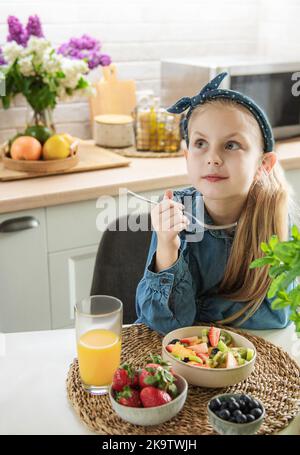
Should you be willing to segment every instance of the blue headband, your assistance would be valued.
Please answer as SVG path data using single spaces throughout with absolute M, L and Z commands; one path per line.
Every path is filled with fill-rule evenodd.
M 186 143 L 189 147 L 188 130 L 188 122 L 192 112 L 198 105 L 203 104 L 208 100 L 219 98 L 225 98 L 230 99 L 246 107 L 253 115 L 257 121 L 263 134 L 264 142 L 264 152 L 268 152 L 273 151 L 274 145 L 274 138 L 271 125 L 270 124 L 266 114 L 253 100 L 240 92 L 227 89 L 217 89 L 222 81 L 228 74 L 227 72 L 223 72 L 218 75 L 202 88 L 200 92 L 192 98 L 186 97 L 181 98 L 173 105 L 166 109 L 169 112 L 175 114 L 180 114 L 188 108 L 190 108 L 183 121 L 183 126 Z

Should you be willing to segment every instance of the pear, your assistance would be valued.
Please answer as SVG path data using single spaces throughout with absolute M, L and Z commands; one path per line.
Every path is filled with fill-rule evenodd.
M 45 143 L 42 152 L 44 161 L 45 160 L 63 159 L 67 158 L 70 154 L 70 144 L 68 140 L 63 136 L 65 135 L 57 134 L 50 137 Z

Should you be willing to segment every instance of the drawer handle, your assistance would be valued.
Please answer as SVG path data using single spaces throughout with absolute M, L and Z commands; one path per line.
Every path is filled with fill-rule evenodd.
M 21 231 L 38 227 L 40 224 L 38 220 L 34 217 L 30 216 L 23 216 L 25 217 L 13 218 L 5 221 L 1 223 L 0 224 L 0 233 L 4 233 Z

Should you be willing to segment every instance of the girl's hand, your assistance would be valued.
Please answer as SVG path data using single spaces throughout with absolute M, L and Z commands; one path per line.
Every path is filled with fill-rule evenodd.
M 163 200 L 151 210 L 151 221 L 154 229 L 157 233 L 158 243 L 167 247 L 168 248 L 175 248 L 179 249 L 180 243 L 180 239 L 178 233 L 187 228 L 189 221 L 187 217 L 183 215 L 183 211 L 184 205 L 173 200 L 173 191 L 169 189 L 165 191 Z

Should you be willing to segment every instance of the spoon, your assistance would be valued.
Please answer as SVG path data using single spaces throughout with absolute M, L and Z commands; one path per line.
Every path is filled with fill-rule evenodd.
M 195 217 L 195 216 L 188 212 L 185 212 L 185 214 L 190 216 L 193 219 L 202 227 L 209 229 L 217 230 L 229 228 L 235 226 L 239 223 L 236 222 L 232 224 L 222 225 L 217 226 L 219 225 L 208 224 L 204 223 Z M 145 201 L 153 205 L 158 205 L 159 203 L 160 202 L 155 202 L 149 199 L 135 193 L 127 189 L 127 192 L 133 196 L 140 199 Z

